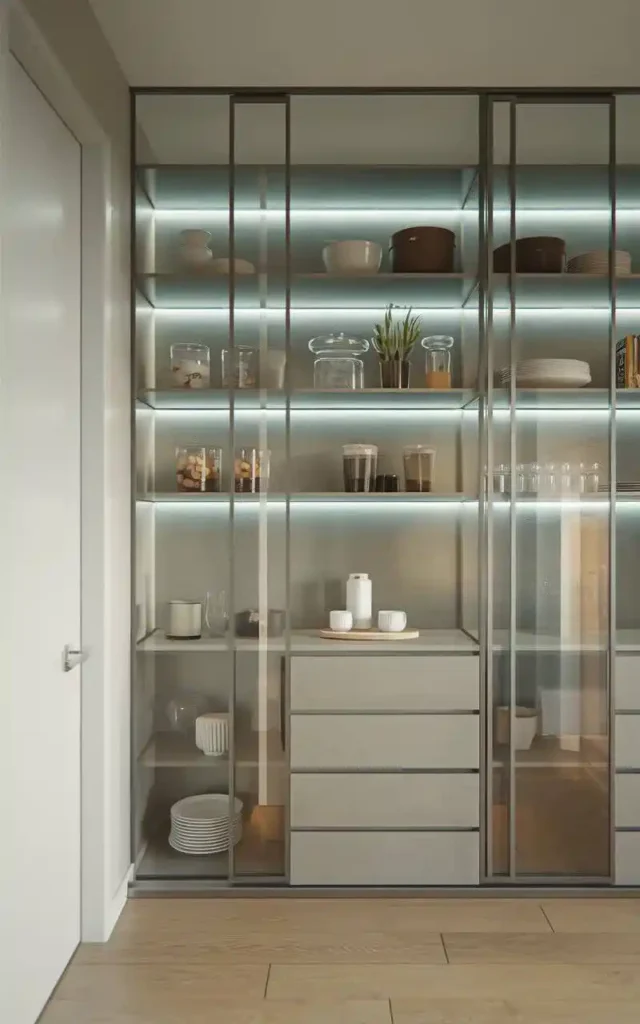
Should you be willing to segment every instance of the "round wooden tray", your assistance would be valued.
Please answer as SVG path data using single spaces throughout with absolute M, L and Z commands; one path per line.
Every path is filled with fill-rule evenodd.
M 330 639 L 364 641 L 387 641 L 417 639 L 419 638 L 419 630 L 406 629 L 400 632 L 384 632 L 376 629 L 343 631 L 334 631 L 330 629 L 324 629 L 319 631 L 319 635 L 323 638 Z

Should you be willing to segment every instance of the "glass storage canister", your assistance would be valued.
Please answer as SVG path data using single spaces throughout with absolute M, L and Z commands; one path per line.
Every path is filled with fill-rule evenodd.
M 178 491 L 190 493 L 205 492 L 219 492 L 221 488 L 221 475 L 222 449 L 193 445 L 176 448 L 176 481 Z
M 377 446 L 370 444 L 348 444 L 343 446 L 343 468 L 344 490 L 348 493 L 371 493 L 375 491 L 378 451 Z
M 349 336 L 343 333 L 317 336 L 309 341 L 309 349 L 316 357 L 314 364 L 314 389 L 319 390 L 358 390 L 364 387 L 364 365 L 361 356 L 369 350 L 369 343 L 367 339 Z
M 210 351 L 207 346 L 199 344 L 187 344 L 177 343 L 170 346 L 171 369 L 174 387 L 188 389 L 199 389 L 210 388 Z
M 239 389 L 257 388 L 257 379 L 258 351 L 253 348 L 242 346 L 237 346 L 232 349 L 223 349 L 222 354 L 222 381 L 223 387 L 231 387 Z
M 454 343 L 454 337 L 435 335 L 423 338 L 421 345 L 426 351 L 425 383 L 426 389 L 447 390 L 452 387 L 451 353 Z
M 430 492 L 432 489 L 436 451 L 433 448 L 419 444 L 414 444 L 403 447 L 403 458 L 405 482 L 405 491 L 410 492 Z
M 235 492 L 240 493 L 258 493 L 267 489 L 269 474 L 270 454 L 269 450 L 261 450 L 254 448 L 243 448 L 236 452 L 234 468 Z

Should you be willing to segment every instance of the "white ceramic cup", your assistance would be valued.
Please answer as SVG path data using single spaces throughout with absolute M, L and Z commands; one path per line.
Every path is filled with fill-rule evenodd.
M 347 240 L 329 243 L 323 250 L 323 262 L 328 273 L 376 273 L 379 269 L 382 257 L 382 247 L 377 243 L 365 240 Z
M 353 616 L 351 612 L 346 610 L 332 610 L 329 617 L 330 629 L 337 632 L 347 632 L 351 630 L 353 626 Z
M 229 738 L 228 715 L 213 713 L 207 713 L 197 717 L 195 723 L 195 739 L 196 745 L 206 756 L 219 757 L 228 752 Z
M 378 629 L 382 632 L 401 632 L 406 628 L 407 622 L 407 616 L 404 611 L 396 610 L 381 610 L 378 614 Z

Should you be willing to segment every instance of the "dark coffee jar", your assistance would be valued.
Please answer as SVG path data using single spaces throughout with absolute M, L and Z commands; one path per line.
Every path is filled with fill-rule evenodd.
M 566 243 L 564 239 L 551 236 L 535 236 L 517 239 L 515 243 L 516 273 L 561 273 L 565 270 L 566 254 Z M 510 273 L 510 246 L 508 242 L 494 250 L 493 257 L 493 263 L 494 271 L 498 273 Z
M 400 230 L 392 235 L 390 247 L 392 270 L 396 273 L 453 273 L 456 237 L 453 231 L 437 226 L 417 226 Z

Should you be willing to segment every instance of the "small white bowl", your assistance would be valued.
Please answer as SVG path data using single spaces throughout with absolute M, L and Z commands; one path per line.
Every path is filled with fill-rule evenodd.
M 407 622 L 407 616 L 405 612 L 400 610 L 381 610 L 378 614 L 378 629 L 382 632 L 402 632 L 406 628 Z
M 346 610 L 331 610 L 329 618 L 330 629 L 336 632 L 349 632 L 353 627 L 353 616 L 351 612 Z
M 237 275 L 252 275 L 256 273 L 256 269 L 253 263 L 244 259 L 236 258 L 233 262 L 234 270 Z M 211 261 L 211 268 L 217 273 L 229 275 L 231 272 L 232 261 L 228 258 L 216 258 Z
M 378 273 L 382 257 L 382 247 L 377 243 L 364 240 L 347 240 L 343 241 L 332 242 L 323 249 L 323 262 L 328 273 L 339 274 Z

